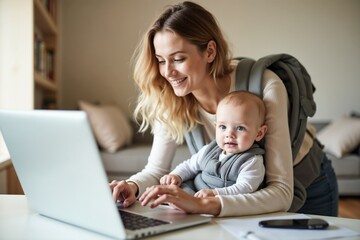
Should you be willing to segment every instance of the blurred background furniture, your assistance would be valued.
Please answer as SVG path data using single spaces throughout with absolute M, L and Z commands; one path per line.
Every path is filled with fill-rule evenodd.
M 317 130 L 317 136 L 321 143 L 324 144 L 324 150 L 328 157 L 331 161 L 337 177 L 340 196 L 360 196 L 360 119 L 357 115 L 353 114 L 350 116 L 345 116 L 337 119 L 331 122 L 320 122 L 312 123 Z
M 132 175 L 142 170 L 147 163 L 148 157 L 150 153 L 152 144 L 152 136 L 149 130 L 143 134 L 138 132 L 139 126 L 128 118 L 117 105 L 112 103 L 102 104 L 96 104 L 83 101 L 79 101 L 79 108 L 87 113 L 96 139 L 101 151 L 101 155 L 109 180 L 119 180 L 126 179 Z M 332 121 L 314 122 L 310 122 L 317 130 L 317 137 L 324 146 L 324 151 L 332 162 L 338 181 L 340 196 L 360 196 L 360 118 L 358 114 L 353 114 L 350 116 L 344 116 Z M 186 144 L 178 146 L 172 165 L 172 168 L 191 156 Z
M 152 142 L 152 134 L 148 131 L 143 134 L 137 132 L 138 126 L 134 123 L 132 123 L 134 134 L 132 144 L 125 147 L 113 153 L 102 151 L 101 155 L 109 180 L 119 180 L 126 179 L 132 175 L 142 170 L 146 164 L 151 150 Z M 172 169 L 177 165 L 191 156 L 186 144 L 178 146 L 176 151 L 172 165 Z

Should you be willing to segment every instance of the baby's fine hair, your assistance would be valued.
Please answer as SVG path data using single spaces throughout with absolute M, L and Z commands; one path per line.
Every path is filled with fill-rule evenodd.
M 240 90 L 238 91 L 234 91 L 228 94 L 219 102 L 218 107 L 222 104 L 226 104 L 239 105 L 243 104 L 244 102 L 251 101 L 254 103 L 257 108 L 259 113 L 259 118 L 262 125 L 265 122 L 266 108 L 263 100 L 257 95 L 248 91 Z

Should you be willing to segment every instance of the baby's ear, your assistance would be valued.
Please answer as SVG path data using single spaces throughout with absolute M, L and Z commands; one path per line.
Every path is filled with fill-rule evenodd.
M 267 131 L 267 126 L 265 125 L 263 125 L 259 127 L 257 137 L 256 135 L 255 141 L 257 141 L 257 142 L 261 140 L 265 135 Z

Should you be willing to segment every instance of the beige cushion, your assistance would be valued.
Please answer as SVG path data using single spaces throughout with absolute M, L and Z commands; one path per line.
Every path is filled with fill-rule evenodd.
M 342 117 L 331 123 L 325 127 L 319 132 L 317 136 L 320 141 L 324 144 L 324 150 L 327 152 L 332 154 L 338 158 L 340 158 L 354 150 L 360 143 L 360 118 Z
M 96 139 L 99 145 L 103 150 L 111 153 L 115 152 L 122 147 L 126 146 L 132 142 L 133 132 L 128 119 L 125 115 L 120 108 L 113 104 L 96 105 L 85 101 L 79 101 L 79 105 L 80 109 L 86 112 L 88 116 L 90 123 Z

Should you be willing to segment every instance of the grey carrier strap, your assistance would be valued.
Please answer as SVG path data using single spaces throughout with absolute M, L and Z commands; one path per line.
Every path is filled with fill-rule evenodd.
M 262 79 L 265 69 L 269 69 L 276 73 L 283 82 L 287 90 L 290 107 L 288 115 L 288 119 L 290 135 L 292 146 L 292 151 L 293 159 L 295 159 L 304 138 L 306 130 L 307 118 L 313 116 L 316 111 L 316 105 L 313 98 L 313 93 L 315 90 L 310 77 L 303 65 L 294 57 L 286 54 L 279 54 L 275 55 L 270 55 L 262 58 L 257 61 L 247 58 L 238 57 L 239 63 L 236 69 L 236 90 L 248 90 L 256 94 L 262 98 Z

